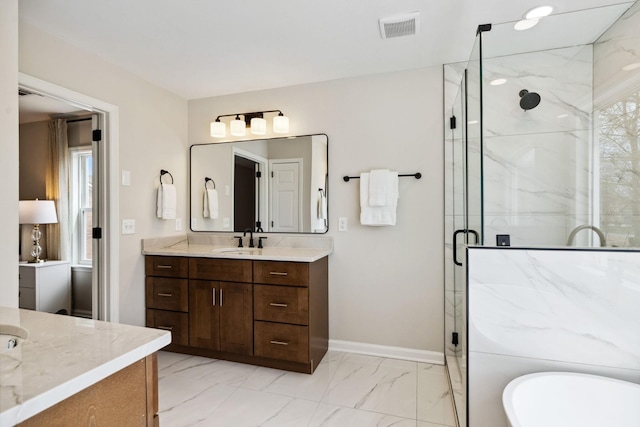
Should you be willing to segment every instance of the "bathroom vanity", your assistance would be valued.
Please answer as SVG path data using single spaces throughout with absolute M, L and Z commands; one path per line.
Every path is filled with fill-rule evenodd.
M 149 426 L 158 425 L 158 388 L 156 352 L 170 342 L 170 334 L 165 331 L 20 309 L 0 307 L 0 337 L 3 345 L 0 349 L 0 426 L 77 425 L 126 425 Z M 10 341 L 15 345 L 7 346 Z
M 234 247 L 232 237 L 223 237 L 208 245 L 186 240 L 165 246 L 155 241 L 142 242 L 145 261 L 146 325 L 150 327 L 168 330 L 172 335 L 172 343 L 166 350 L 312 374 L 328 349 L 328 256 L 332 251 L 332 241 L 324 237 L 320 242 L 329 243 L 313 248 L 282 246 L 302 241 L 300 237 L 279 239 L 280 245 L 262 249 Z

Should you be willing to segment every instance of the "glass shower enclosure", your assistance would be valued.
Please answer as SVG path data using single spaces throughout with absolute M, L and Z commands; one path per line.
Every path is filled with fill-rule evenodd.
M 640 107 L 640 1 L 547 16 L 529 31 L 515 31 L 513 22 L 478 27 L 474 46 L 468 62 L 445 65 L 445 352 L 460 426 L 466 426 L 467 345 L 466 340 L 465 249 L 466 245 L 515 246 L 524 247 L 593 246 L 640 247 Z

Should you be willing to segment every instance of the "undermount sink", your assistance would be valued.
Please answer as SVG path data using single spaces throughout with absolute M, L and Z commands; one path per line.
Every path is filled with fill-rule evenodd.
M 261 253 L 261 249 L 257 248 L 235 247 L 231 247 L 229 248 L 221 248 L 213 250 L 213 254 L 214 253 L 233 255 L 256 255 Z
M 19 345 L 22 341 L 28 337 L 28 331 L 21 327 L 14 325 L 4 324 L 0 324 L 0 354 L 7 352 Z

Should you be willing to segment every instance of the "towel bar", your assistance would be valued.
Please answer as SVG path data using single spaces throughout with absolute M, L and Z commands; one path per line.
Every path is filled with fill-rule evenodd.
M 174 179 L 171 173 L 166 170 L 162 169 L 161 168 L 160 175 L 160 181 L 162 184 L 162 179 L 163 175 L 168 174 L 171 178 L 171 184 L 175 183 L 174 182 Z
M 213 183 L 213 189 L 216 189 L 216 185 L 214 180 L 208 177 L 206 177 L 204 178 L 205 184 L 205 189 L 207 188 L 207 184 L 209 181 Z
M 398 177 L 413 177 L 417 179 L 420 179 L 422 176 L 422 174 L 418 172 L 417 173 L 411 174 L 399 174 Z M 344 176 L 343 179 L 345 182 L 349 182 L 352 179 L 360 179 L 360 177 L 358 176 Z

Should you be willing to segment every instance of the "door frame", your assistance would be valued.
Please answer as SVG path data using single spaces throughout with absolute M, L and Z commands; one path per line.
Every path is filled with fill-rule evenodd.
M 255 216 L 263 225 L 264 231 L 269 231 L 269 202 L 268 187 L 266 184 L 266 178 L 270 172 L 268 159 L 254 153 L 235 147 L 232 148 L 231 167 L 231 177 L 235 177 L 235 157 L 238 156 L 259 163 L 262 174 L 262 178 L 258 182 L 259 192 L 256 193 L 256 209 Z M 235 188 L 232 188 L 231 195 L 231 206 L 235 206 Z M 261 215 L 258 215 L 258 206 L 261 206 Z M 231 230 L 235 229 L 235 224 L 231 223 Z
M 119 208 L 119 189 L 118 185 L 119 151 L 118 129 L 119 125 L 119 107 L 61 86 L 42 80 L 19 71 L 18 76 L 18 86 L 28 90 L 78 107 L 102 115 L 104 119 L 103 134 L 101 148 L 100 180 L 103 191 L 100 197 L 99 215 L 102 219 L 103 237 L 97 242 L 100 248 L 98 264 L 100 268 L 97 274 L 99 291 L 97 317 L 100 320 L 119 322 L 119 237 L 117 223 Z

